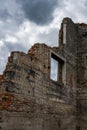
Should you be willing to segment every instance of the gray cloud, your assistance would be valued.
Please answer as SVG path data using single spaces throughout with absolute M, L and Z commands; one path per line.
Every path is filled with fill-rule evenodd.
M 38 36 L 39 41 L 42 43 L 42 42 L 46 43 L 50 46 L 57 46 L 58 44 L 58 29 L 56 28 L 54 28 L 50 30 L 48 34 L 42 33 L 41 32 Z
M 20 6 L 16 1 L 16 0 L 11 1 L 13 0 L 5 0 L 7 1 L 0 0 L 0 21 L 3 21 L 5 23 L 8 21 L 12 21 L 13 25 L 15 22 L 17 26 L 18 23 L 18 25 L 22 23 L 24 19 L 23 11 L 21 10 Z
M 17 43 L 13 44 L 9 42 L 7 42 L 6 41 L 5 46 L 8 50 L 9 52 L 14 51 L 23 51 L 24 52 L 28 50 L 20 43 Z
M 0 11 L 0 20 L 7 20 L 5 19 L 11 18 L 11 16 L 8 12 L 7 9 L 3 9 L 1 10 Z
M 18 0 L 20 1 L 17 0 L 17 3 L 18 1 L 21 5 L 22 9 L 24 12 L 26 18 L 35 23 L 39 25 L 44 25 L 50 23 L 53 19 L 53 12 L 56 7 L 58 7 L 58 0 Z

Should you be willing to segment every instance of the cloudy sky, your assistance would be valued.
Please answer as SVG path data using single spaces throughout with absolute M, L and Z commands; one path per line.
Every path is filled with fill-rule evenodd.
M 58 44 L 58 32 L 61 22 L 64 17 L 70 17 L 75 22 L 86 22 L 87 24 L 87 0 L 0 0 L 0 73 L 2 73 L 6 65 L 7 59 L 10 54 L 11 51 L 16 50 L 27 52 L 28 50 L 31 46 L 32 45 L 37 42 L 41 43 L 45 43 L 51 46 L 57 46 Z

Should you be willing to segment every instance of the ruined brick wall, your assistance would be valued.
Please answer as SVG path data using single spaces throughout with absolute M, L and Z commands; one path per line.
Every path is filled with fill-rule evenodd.
M 68 88 L 68 91 L 73 92 L 74 96 L 72 99 L 74 99 L 75 102 L 76 100 L 76 96 L 77 80 L 77 31 L 76 26 L 71 19 L 67 18 L 64 18 L 62 23 L 61 26 L 59 37 L 59 43 L 60 41 L 59 48 L 60 48 L 57 53 L 66 59 L 66 63 L 65 61 L 66 65 L 66 88 Z M 61 33 L 63 38 L 64 33 L 63 35 L 63 28 L 64 24 L 66 24 L 66 42 L 64 45 L 63 40 L 61 44 L 60 37 L 61 39 Z
M 63 45 L 65 49 L 69 54 L 73 54 L 73 56 L 76 56 L 77 54 L 77 31 L 75 23 L 74 24 L 72 20 L 68 18 L 64 18 L 62 22 L 60 31 L 59 32 L 59 44 L 60 46 Z M 66 37 L 62 36 L 64 35 L 64 32 Z M 63 40 L 64 39 L 66 40 Z
M 78 74 L 77 81 L 77 102 L 78 118 L 78 123 L 81 130 L 86 130 L 87 128 L 87 25 L 85 24 L 77 24 L 78 35 L 77 50 L 77 76 Z
M 70 130 L 71 129 L 75 129 L 75 124 L 77 123 L 73 120 L 77 120 L 75 118 L 75 108 L 74 103 L 72 100 L 73 92 L 70 93 L 64 84 L 53 81 L 50 78 L 50 69 L 51 51 L 53 51 L 56 49 L 47 46 L 43 44 L 36 44 L 29 50 L 27 54 L 20 52 L 12 52 L 12 53 L 8 60 L 8 63 L 4 72 L 4 76 L 3 77 L 4 79 L 1 84 L 0 88 L 2 92 L 0 97 L 1 97 L 0 101 L 1 111 L 1 129 L 10 129 L 12 130 L 23 129 L 30 130 L 28 129 L 34 130 L 32 129 L 41 130 L 66 129 Z
M 0 75 L 0 82 L 3 78 L 3 75 Z
M 40 44 L 38 43 L 32 46 L 28 53 L 26 54 L 22 52 L 12 52 L 9 58 L 8 57 L 8 62 L 5 69 L 3 75 L 3 79 L 1 76 L 0 85 L 0 129 L 3 130 L 60 130 L 86 130 L 86 112 L 86 101 L 86 74 L 87 76 L 86 67 L 86 63 L 87 57 L 83 57 L 86 55 L 86 44 L 86 36 L 85 38 L 86 33 L 84 33 L 86 30 L 86 25 L 82 25 L 73 23 L 71 19 L 65 18 L 62 22 L 59 34 L 59 47 L 50 47 L 44 44 Z M 58 59 L 62 66 L 61 69 L 62 76 L 62 80 L 60 82 L 59 80 L 55 81 L 50 78 L 51 70 L 51 55 L 55 55 Z M 83 124 L 82 120 L 85 121 Z

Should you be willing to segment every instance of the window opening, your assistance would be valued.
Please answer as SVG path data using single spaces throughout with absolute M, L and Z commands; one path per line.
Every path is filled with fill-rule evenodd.
M 51 57 L 51 79 L 57 81 L 58 73 L 58 61 Z
M 66 44 L 66 24 L 63 24 L 63 44 Z
M 55 81 L 59 81 L 62 82 L 63 78 L 62 80 L 63 76 L 63 69 L 64 61 L 59 58 L 59 57 L 52 53 L 51 54 L 51 67 L 50 78 Z
M 86 56 L 86 66 L 87 66 L 87 56 Z M 86 67 L 87 68 L 87 67 Z

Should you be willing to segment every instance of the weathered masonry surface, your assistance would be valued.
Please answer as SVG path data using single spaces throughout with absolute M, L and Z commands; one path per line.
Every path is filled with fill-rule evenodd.
M 3 73 L 3 75 L 0 75 L 0 130 L 87 130 L 87 24 L 75 24 L 72 20 L 68 18 L 64 18 L 62 22 L 61 27 L 59 33 L 59 47 L 50 47 L 44 44 L 40 44 L 38 43 L 31 47 L 27 54 L 20 52 L 12 52 L 9 58 L 7 63 L 6 68 Z

